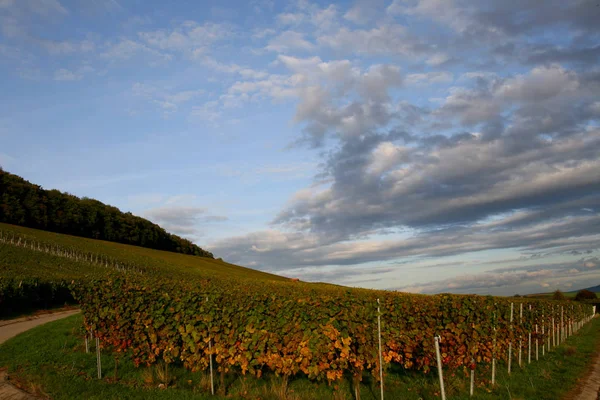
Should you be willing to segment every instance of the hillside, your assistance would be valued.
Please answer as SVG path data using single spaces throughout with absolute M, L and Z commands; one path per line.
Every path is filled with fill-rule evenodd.
M 596 285 L 596 286 L 586 288 L 573 291 L 572 291 L 568 293 L 573 293 L 575 294 L 580 291 L 583 290 L 587 290 L 596 293 L 600 293 L 600 285 Z
M 574 290 L 566 292 L 562 292 L 566 298 L 575 298 L 576 294 L 580 291 L 583 290 L 587 290 L 596 293 L 600 293 L 600 285 L 596 285 L 596 286 Z M 553 296 L 554 292 L 549 292 L 545 293 L 539 293 L 526 295 L 525 297 L 532 298 L 550 298 Z
M 0 319 L 7 316 L 36 309 L 62 305 L 66 302 L 74 302 L 69 287 L 73 281 L 90 281 L 117 276 L 146 276 L 161 280 L 177 280 L 181 282 L 200 282 L 212 280 L 226 282 L 263 282 L 290 281 L 287 278 L 231 264 L 218 259 L 188 255 L 99 240 L 85 238 L 0 223 Z
M 93 255 L 120 265 L 134 266 L 138 269 L 160 275 L 164 274 L 169 276 L 180 275 L 183 279 L 188 275 L 203 278 L 209 278 L 213 277 L 267 280 L 288 280 L 287 278 L 231 264 L 222 260 L 188 255 L 99 240 L 91 239 L 0 223 L 0 235 L 7 237 L 15 236 L 36 244 L 66 249 L 72 253 Z M 36 272 L 40 274 L 55 271 L 63 271 L 64 267 L 54 268 L 49 257 L 55 257 L 38 251 L 33 251 L 29 248 L 5 245 L 0 254 L 0 264 L 6 267 L 10 265 L 19 266 L 25 266 L 32 263 L 41 267 Z M 61 264 L 69 262 L 81 265 L 81 273 L 90 273 L 92 268 L 88 265 L 64 256 Z M 0 277 L 14 276 L 18 272 L 15 268 L 15 274 L 8 274 L 4 267 L 0 272 Z M 20 253 L 21 260 L 7 255 L 10 247 L 12 253 L 16 252 Z
M 94 199 L 82 198 L 55 190 L 46 190 L 0 168 L 0 222 L 72 235 L 133 245 L 160 250 L 213 258 L 212 254 L 188 240 L 169 233 L 159 226 L 143 218 L 122 212 L 117 208 Z

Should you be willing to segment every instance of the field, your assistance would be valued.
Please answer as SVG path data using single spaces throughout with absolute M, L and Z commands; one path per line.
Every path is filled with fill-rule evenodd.
M 126 379 L 131 368 L 178 372 L 183 377 L 212 376 L 217 391 L 222 395 L 239 393 L 232 382 L 273 382 L 285 396 L 306 386 L 328 391 L 326 397 L 367 398 L 378 391 L 381 369 L 388 378 L 391 388 L 416 380 L 427 390 L 420 397 L 434 396 L 440 390 L 436 383 L 436 351 L 434 337 L 440 337 L 440 361 L 447 372 L 448 392 L 462 396 L 465 390 L 464 378 L 472 370 L 478 371 L 477 391 L 493 391 L 490 380 L 492 363 L 498 365 L 497 380 L 503 379 L 500 366 L 512 363 L 514 370 L 529 358 L 535 343 L 545 351 L 556 348 L 590 320 L 591 307 L 577 303 L 475 296 L 442 295 L 428 296 L 308 284 L 240 267 L 220 261 L 1 225 L 0 257 L 3 267 L 0 279 L 0 310 L 10 311 L 12 305 L 30 302 L 30 307 L 59 302 L 71 295 L 81 305 L 82 320 L 72 319 L 78 327 L 64 325 L 68 336 L 83 344 L 83 337 L 97 337 L 103 353 L 121 366 L 122 376 L 115 367 L 113 380 Z
M 205 371 L 193 373 L 179 365 L 170 365 L 166 371 L 163 364 L 135 367 L 127 354 L 117 358 L 107 352 L 102 352 L 103 379 L 97 379 L 95 349 L 90 345 L 90 353 L 86 353 L 79 329 L 82 322 L 82 316 L 75 316 L 37 328 L 11 340 L 0 347 L 0 365 L 9 367 L 9 372 L 21 386 L 31 392 L 57 400 L 80 398 L 104 400 L 109 399 L 171 400 L 180 399 L 250 399 L 277 400 L 354 399 L 353 390 L 347 381 L 332 385 L 310 381 L 303 376 L 288 380 L 269 374 L 259 379 L 241 374 L 230 374 L 226 382 L 228 395 L 210 395 L 210 375 Z M 477 368 L 474 397 L 469 397 L 469 380 L 466 373 L 445 370 L 446 394 L 450 399 L 538 399 L 556 400 L 564 397 L 579 378 L 585 374 L 589 361 L 597 354 L 600 319 L 596 319 L 567 340 L 565 344 L 542 356 L 540 348 L 539 361 L 528 364 L 525 357 L 522 369 L 516 365 L 508 376 L 505 362 L 497 365 L 496 385 L 490 385 L 491 370 L 485 368 Z M 411 400 L 439 398 L 439 385 L 437 374 L 389 368 L 385 374 L 385 398 Z M 365 379 L 360 388 L 361 400 L 379 400 L 379 389 L 375 379 Z

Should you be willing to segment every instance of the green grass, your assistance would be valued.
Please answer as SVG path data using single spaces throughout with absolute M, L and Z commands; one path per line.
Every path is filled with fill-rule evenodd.
M 231 264 L 219 259 L 213 259 L 157 250 L 111 242 L 73 236 L 0 223 L 0 230 L 6 235 L 14 234 L 31 241 L 74 249 L 80 252 L 98 254 L 112 259 L 150 269 L 159 273 L 167 274 L 190 275 L 203 278 L 217 277 L 231 279 L 250 279 L 272 281 L 287 281 L 287 278 Z M 5 272 L 0 272 L 0 275 L 14 276 L 20 273 L 27 275 L 35 274 L 45 268 L 50 269 L 65 276 L 69 271 L 82 270 L 82 264 L 75 261 L 9 245 L 3 245 L 7 250 L 2 252 L 0 261 L 3 265 Z M 9 248 L 13 248 L 11 255 L 7 254 Z
M 226 398 L 275 400 L 334 399 L 353 399 L 350 382 L 346 380 L 333 386 L 311 382 L 304 378 L 295 378 L 286 384 L 281 378 L 269 375 L 260 379 L 233 373 L 226 375 L 227 396 L 209 396 L 209 376 L 204 372 L 193 373 L 175 364 L 168 368 L 168 378 L 164 380 L 164 368 L 157 366 L 135 368 L 126 355 L 120 359 L 115 381 L 115 358 L 109 354 L 102 354 L 103 380 L 97 380 L 95 351 L 85 354 L 83 340 L 80 336 L 81 316 L 77 315 L 35 328 L 8 341 L 0 346 L 0 366 L 8 367 L 9 374 L 27 389 L 54 399 L 219 399 Z M 496 388 L 491 388 L 489 366 L 478 366 L 476 373 L 476 386 L 474 399 L 542 399 L 554 400 L 562 398 L 585 373 L 599 345 L 600 319 L 594 319 L 564 344 L 542 358 L 540 345 L 540 361 L 527 365 L 527 353 L 523 353 L 523 369 L 513 362 L 513 372 L 509 377 L 502 362 L 497 367 Z M 396 368 L 385 373 L 386 398 L 419 399 L 431 399 L 440 398 L 437 373 L 426 374 Z M 452 399 L 469 399 L 469 383 L 466 372 L 445 370 L 446 395 Z M 378 384 L 365 374 L 361 388 L 361 400 L 379 399 Z M 158 389 L 158 385 L 168 380 L 167 389 Z M 215 384 L 218 389 L 220 379 L 216 373 Z

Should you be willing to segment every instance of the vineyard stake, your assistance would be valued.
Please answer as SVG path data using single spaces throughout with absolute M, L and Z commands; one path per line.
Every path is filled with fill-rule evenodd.
M 520 332 L 519 340 L 519 344 L 518 363 L 519 367 L 523 366 L 522 365 L 522 333 Z M 523 307 L 523 303 L 520 303 L 520 318 L 519 323 L 521 331 L 522 329 L 522 325 Z
M 100 338 L 96 337 L 96 347 L 97 363 L 98 379 L 102 379 L 102 375 L 101 356 L 101 351 L 99 345 L 99 339 Z
M 531 327 L 529 327 L 528 340 L 528 364 L 532 363 L 531 362 Z M 531 303 L 529 306 L 529 313 L 530 323 L 531 321 Z
M 560 332 L 560 343 L 562 343 L 563 342 L 565 338 L 564 321 L 564 309 L 562 305 L 561 307 L 561 313 Z
M 377 299 L 377 304 L 378 304 L 377 308 L 378 314 L 378 332 L 379 354 L 379 366 L 380 382 L 381 400 L 385 399 L 384 398 L 384 387 L 382 367 L 382 354 L 381 331 L 381 318 L 380 305 L 380 301 L 381 300 Z
M 528 364 L 531 364 L 531 331 L 529 331 L 528 336 Z
M 512 336 L 511 334 L 511 339 L 509 342 L 508 367 L 508 373 L 510 376 L 511 371 L 512 355 Z M 514 310 L 514 303 L 511 303 L 510 323 L 510 327 L 509 328 L 511 333 L 512 333 L 513 312 Z
M 471 377 L 470 384 L 470 394 L 471 398 L 473 396 L 474 388 L 474 379 L 475 373 L 474 369 L 475 363 L 475 361 L 472 357 L 471 362 L 471 374 L 470 379 Z
M 555 347 L 556 347 L 556 330 L 554 314 L 554 305 L 553 307 L 552 325 L 552 346 Z
M 538 338 L 538 326 L 536 323 L 535 327 L 536 339 L 535 338 L 536 354 L 536 361 L 540 360 L 539 359 L 539 355 Z
M 439 345 L 441 338 L 440 336 L 435 336 L 434 341 L 435 341 L 435 345 L 437 360 L 438 371 L 439 379 L 440 383 L 441 395 L 442 400 L 446 399 L 445 393 L 443 376 L 442 367 L 441 357 Z
M 491 382 L 493 387 L 495 384 L 495 373 L 496 361 L 495 357 L 496 347 L 496 337 L 497 335 L 496 328 L 494 325 L 494 332 L 492 358 L 492 377 Z
M 208 341 L 209 347 L 209 358 L 210 374 L 211 390 L 211 394 L 214 395 L 214 384 L 213 371 L 212 352 L 212 348 L 210 334 L 210 326 L 209 329 L 209 343 Z M 208 304 L 208 297 L 206 297 L 206 300 Z
M 85 349 L 86 353 L 89 353 L 89 346 L 87 334 L 86 332 L 85 339 Z
M 545 337 L 545 333 L 544 314 L 542 314 L 542 355 L 545 356 L 545 344 L 546 342 Z M 549 340 L 548 338 L 548 342 L 549 344 Z

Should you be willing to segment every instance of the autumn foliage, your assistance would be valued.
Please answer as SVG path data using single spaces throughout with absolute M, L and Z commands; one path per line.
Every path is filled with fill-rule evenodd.
M 310 379 L 333 381 L 340 380 L 347 371 L 360 381 L 363 371 L 369 371 L 377 378 L 378 365 L 377 340 L 377 298 L 381 299 L 382 334 L 384 367 L 392 363 L 427 372 L 435 366 L 434 335 L 441 335 L 441 349 L 444 366 L 451 368 L 471 367 L 471 358 L 477 363 L 490 363 L 493 357 L 505 360 L 509 341 L 515 342 L 533 332 L 533 338 L 546 339 L 541 333 L 542 324 L 548 333 L 552 316 L 558 324 L 562 308 L 564 322 L 581 319 L 588 310 L 584 305 L 563 302 L 533 301 L 524 304 L 521 318 L 520 303 L 515 303 L 512 329 L 509 322 L 511 299 L 476 296 L 442 295 L 429 296 L 340 288 L 318 288 L 305 284 L 253 282 L 236 282 L 216 279 L 187 282 L 147 278 L 115 278 L 92 281 L 86 284 L 74 284 L 72 288 L 81 305 L 87 329 L 99 336 L 103 345 L 117 351 L 131 351 L 136 364 L 152 364 L 161 359 L 168 363 L 179 361 L 193 371 L 207 369 L 211 353 L 221 372 L 233 370 L 260 377 L 266 370 L 285 376 L 304 374 Z

